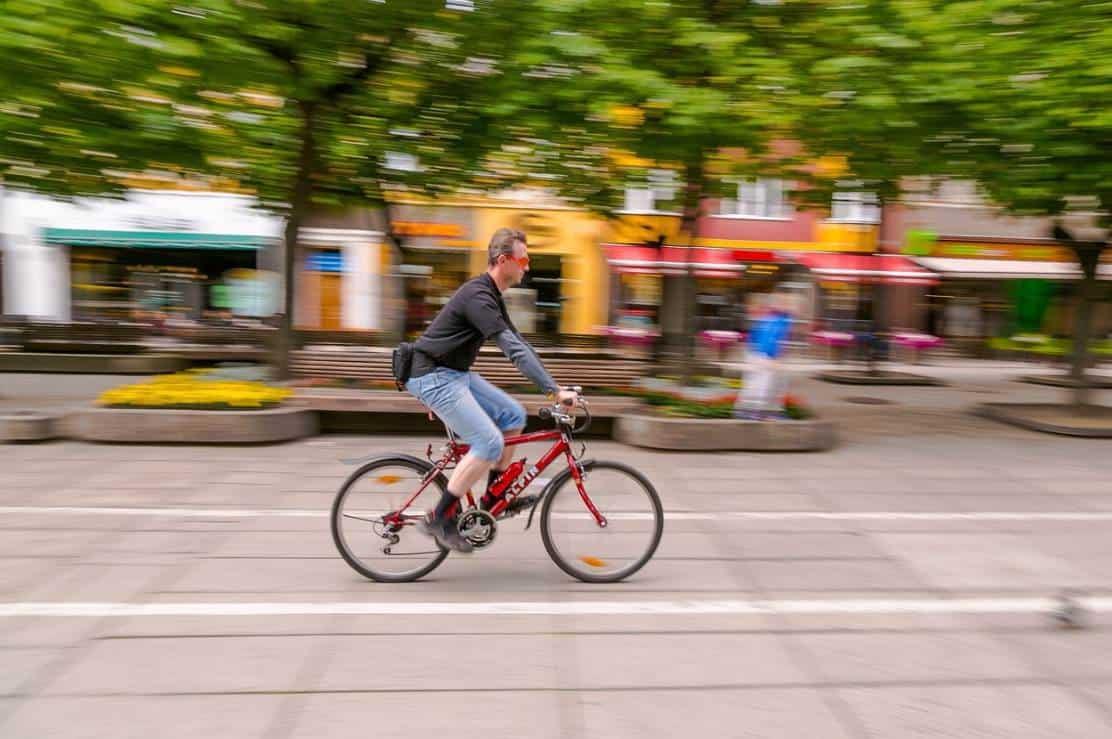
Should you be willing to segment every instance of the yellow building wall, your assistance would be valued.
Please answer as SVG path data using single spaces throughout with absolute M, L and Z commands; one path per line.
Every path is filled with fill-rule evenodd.
M 878 242 L 878 227 L 870 224 L 842 223 L 826 221 L 820 221 L 815 224 L 814 246 L 809 250 L 833 252 L 873 253 L 877 250 Z
M 477 247 L 472 253 L 472 272 L 478 274 L 486 269 L 486 248 L 490 238 L 499 227 L 518 228 L 526 233 L 530 254 L 553 254 L 562 257 L 562 296 L 564 300 L 559 329 L 561 333 L 578 334 L 596 333 L 597 327 L 606 325 L 609 285 L 607 264 L 600 242 L 605 224 L 601 219 L 583 211 L 564 209 L 539 209 L 508 207 L 478 207 L 474 210 Z
M 672 245 L 680 243 L 682 240 L 678 238 L 681 221 L 680 216 L 668 215 L 620 215 L 606 223 L 603 232 L 603 241 L 607 243 L 624 244 L 643 244 L 658 241 L 663 235 L 665 243 Z

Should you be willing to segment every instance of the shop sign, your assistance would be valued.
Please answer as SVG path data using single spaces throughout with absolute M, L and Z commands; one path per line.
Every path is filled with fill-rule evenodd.
M 968 240 L 956 241 L 941 239 L 931 231 L 913 229 L 907 232 L 902 253 L 909 256 L 1007 260 L 1020 261 L 1072 262 L 1076 259 L 1067 248 L 1052 243 L 1042 244 L 1003 242 L 975 241 Z
M 195 221 L 186 218 L 156 215 L 140 215 L 128 219 L 128 225 L 135 230 L 154 231 L 191 231 L 196 229 L 197 225 Z
M 399 236 L 417 237 L 461 238 L 464 234 L 464 230 L 460 225 L 452 223 L 420 222 L 412 221 L 395 221 L 392 225 L 393 233 Z
M 399 204 L 391 207 L 390 231 L 403 247 L 434 249 L 470 247 L 473 237 L 472 214 L 471 209 L 457 206 L 427 206 L 408 204 Z

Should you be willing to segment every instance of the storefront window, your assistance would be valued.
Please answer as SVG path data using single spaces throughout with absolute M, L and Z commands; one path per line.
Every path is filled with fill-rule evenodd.
M 231 269 L 254 267 L 255 253 L 248 251 L 130 249 L 95 249 L 74 247 L 70 252 L 72 314 L 75 320 L 136 320 L 160 323 L 171 319 L 199 321 L 210 311 L 219 309 L 212 301 L 213 287 L 221 282 L 221 275 Z
M 741 331 L 745 328 L 744 292 L 742 278 L 700 278 L 696 280 L 697 331 L 710 330 Z
M 549 336 L 558 335 L 563 305 L 562 274 L 562 260 L 559 255 L 543 254 L 531 256 L 530 270 L 522 286 L 535 292 L 535 309 L 534 332 Z
M 662 294 L 662 276 L 658 274 L 622 273 L 617 275 L 617 291 L 619 296 L 612 321 L 614 325 L 624 328 L 633 328 L 653 330 L 659 326 L 659 312 Z

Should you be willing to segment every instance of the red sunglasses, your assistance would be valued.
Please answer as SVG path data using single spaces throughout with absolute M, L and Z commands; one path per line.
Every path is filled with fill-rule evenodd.
M 508 254 L 504 254 L 507 258 L 507 259 L 515 262 L 523 269 L 529 266 L 530 262 L 530 259 L 528 255 L 521 257 L 515 257 Z

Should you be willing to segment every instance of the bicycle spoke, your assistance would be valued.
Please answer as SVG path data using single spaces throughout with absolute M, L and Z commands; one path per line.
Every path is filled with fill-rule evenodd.
M 424 515 L 415 513 L 430 507 L 441 494 L 442 478 L 437 478 L 421 490 L 427 471 L 422 464 L 403 458 L 378 460 L 366 466 L 346 482 L 334 505 L 332 522 L 334 539 L 344 559 L 361 574 L 372 579 L 391 582 L 400 582 L 419 578 L 442 561 L 446 553 L 435 545 L 431 539 L 421 534 L 413 524 Z M 418 490 L 422 491 L 410 508 L 414 513 L 399 513 Z
M 382 523 L 382 518 L 376 519 L 367 518 L 348 513 L 342 513 L 343 517 L 362 521 L 373 524 Z

